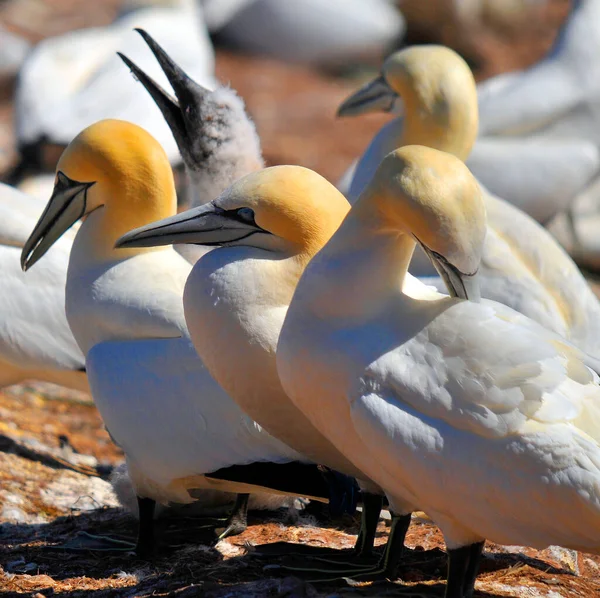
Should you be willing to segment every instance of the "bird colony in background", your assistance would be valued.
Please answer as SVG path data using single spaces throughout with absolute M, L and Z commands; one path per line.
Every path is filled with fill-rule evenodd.
M 23 158 L 16 179 L 37 163 L 44 143 L 64 145 L 46 205 L 6 184 L 0 187 L 1 287 L 5 300 L 0 323 L 0 386 L 35 378 L 90 392 L 112 437 L 126 455 L 126 469 L 119 480 L 140 522 L 135 546 L 103 537 L 103 550 L 135 550 L 145 558 L 155 553 L 154 517 L 157 505 L 235 502 L 218 538 L 244 531 L 248 505 L 279 506 L 297 495 L 329 504 L 332 513 L 352 512 L 362 504 L 361 530 L 351 554 L 306 547 L 282 560 L 281 570 L 315 580 L 395 578 L 413 511 L 424 510 L 443 533 L 448 551 L 447 598 L 472 597 L 484 542 L 600 552 L 600 306 L 579 268 L 544 225 L 563 219 L 574 255 L 594 255 L 585 218 L 597 215 L 597 176 L 600 166 L 596 121 L 600 97 L 587 69 L 593 66 L 600 1 L 577 1 L 549 56 L 530 69 L 476 84 L 465 61 L 445 46 L 409 47 L 389 55 L 377 77 L 342 103 L 338 116 L 353 117 L 374 110 L 394 113 L 337 187 L 310 169 L 292 165 L 265 168 L 259 137 L 238 93 L 214 80 L 214 59 L 207 30 L 217 30 L 240 47 L 306 62 L 330 62 L 359 53 L 379 51 L 404 28 L 400 14 L 385 0 L 370 4 L 369 19 L 360 0 L 345 4 L 346 18 L 335 35 L 325 35 L 309 18 L 321 4 L 314 0 L 203 2 L 134 10 L 106 30 L 88 30 L 38 44 L 23 66 L 16 101 L 17 131 Z M 383 557 L 376 559 L 373 547 L 380 510 L 387 503 L 393 522 Z M 178 213 L 173 167 L 182 162 L 188 175 L 188 210 Z M 328 2 L 321 25 L 339 18 L 340 2 Z M 344 35 L 360 19 L 363 37 Z M 75 44 L 68 70 L 59 58 Z M 97 103 L 107 87 L 114 91 L 108 103 Z M 278 37 L 260 29 L 277 22 Z M 49 82 L 66 76 L 60 89 Z M 263 556 L 282 554 L 266 546 Z M 285 26 L 300 23 L 289 36 Z

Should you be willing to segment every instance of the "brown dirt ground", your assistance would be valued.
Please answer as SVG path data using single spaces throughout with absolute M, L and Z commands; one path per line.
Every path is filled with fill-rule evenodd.
M 357 520 L 348 518 L 326 523 L 302 516 L 295 525 L 287 525 L 285 512 L 268 516 L 253 514 L 247 532 L 211 547 L 213 535 L 179 519 L 161 523 L 161 548 L 156 558 L 148 563 L 130 554 L 72 553 L 57 548 L 83 531 L 133 537 L 136 522 L 118 507 L 103 474 L 123 458 L 119 450 L 112 444 L 93 405 L 84 397 L 45 385 L 25 385 L 0 392 L 0 594 L 37 596 L 207 596 L 211 597 L 264 596 L 443 596 L 445 560 L 441 535 L 427 520 L 415 518 L 408 535 L 409 552 L 402 564 L 399 581 L 351 586 L 343 581 L 315 586 L 264 567 L 279 561 L 257 557 L 252 546 L 276 541 L 297 542 L 348 549 L 356 538 Z M 341 121 L 333 119 L 336 107 L 358 82 L 268 60 L 219 52 L 217 74 L 241 92 L 257 124 L 269 164 L 298 163 L 315 169 L 335 181 L 386 119 L 377 116 Z M 547 50 L 568 8 L 569 0 L 549 0 L 547 8 L 537 8 L 517 27 L 487 19 L 480 26 L 462 26 L 448 8 L 450 0 L 403 0 L 411 41 L 440 41 L 459 49 L 469 60 L 479 78 L 531 64 Z M 570 597 L 600 596 L 600 558 L 553 548 L 543 551 L 488 544 L 475 596 Z M 0 0 L 0 23 L 34 41 L 74 28 L 109 23 L 121 0 Z M 0 170 L 15 159 L 11 125 L 11 80 L 0 82 Z M 380 522 L 377 544 L 384 544 L 388 530 L 384 521 Z

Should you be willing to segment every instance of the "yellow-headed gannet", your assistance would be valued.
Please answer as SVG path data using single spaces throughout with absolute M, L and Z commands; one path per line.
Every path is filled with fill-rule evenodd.
M 287 314 L 277 350 L 278 373 L 288 394 L 321 431 L 384 488 L 394 511 L 407 514 L 416 507 L 423 508 L 444 533 L 449 555 L 449 571 L 446 598 L 471 598 L 484 539 L 503 544 L 543 547 L 554 544 L 591 552 L 600 551 L 600 378 L 586 363 L 599 365 L 556 334 L 502 304 L 486 300 L 479 301 L 477 283 L 478 262 L 486 232 L 485 209 L 478 183 L 459 158 L 427 147 L 409 145 L 387 156 L 337 232 L 305 269 Z M 411 254 L 419 243 L 437 266 L 453 296 L 438 295 L 407 274 Z
M 356 171 L 349 195 L 350 202 L 357 198 L 373 175 L 381 160 L 388 152 L 404 145 L 414 144 L 425 145 L 454 154 L 463 160 L 468 156 L 477 134 L 477 100 L 475 83 L 467 64 L 452 50 L 439 46 L 420 46 L 406 49 L 392 55 L 384 63 L 381 76 L 346 100 L 339 111 L 342 115 L 359 113 L 377 109 L 389 110 L 402 98 L 405 116 L 386 124 L 377 135 L 361 159 Z M 600 355 L 600 304 L 575 264 L 549 233 L 524 213 L 508 203 L 483 191 L 488 215 L 488 228 L 479 275 L 482 296 L 502 302 L 564 336 L 586 351 Z M 436 272 L 421 251 L 411 265 L 411 273 L 420 276 L 431 276 Z M 443 289 L 439 280 L 428 280 Z
M 196 490 L 206 488 L 243 493 L 266 488 L 286 494 L 301 495 L 328 500 L 330 487 L 318 468 L 274 438 L 243 413 L 208 373 L 189 340 L 183 310 L 183 289 L 192 265 L 170 247 L 155 249 L 114 249 L 115 241 L 129 229 L 176 213 L 176 198 L 172 172 L 166 153 L 154 138 L 138 126 L 119 120 L 104 120 L 86 128 L 69 145 L 58 162 L 55 190 L 44 212 L 24 246 L 21 261 L 24 270 L 34 265 L 75 221 L 83 219 L 71 250 L 66 287 L 66 311 L 69 325 L 85 357 L 93 398 L 112 437 L 123 449 L 138 499 L 140 520 L 137 548 L 142 554 L 151 551 L 154 544 L 152 520 L 155 502 L 191 503 Z M 241 523 L 234 518 L 226 533 L 238 531 Z M 247 495 L 237 502 L 242 514 Z
M 225 246 L 213 250 L 198 261 L 188 279 L 184 295 L 185 317 L 193 344 L 210 372 L 242 409 L 272 434 L 311 459 L 358 478 L 368 505 L 357 545 L 358 563 L 371 552 L 380 506 L 381 489 L 371 482 L 359 463 L 351 464 L 290 400 L 281 387 L 276 370 L 275 355 L 280 330 L 297 282 L 306 264 L 335 231 L 350 208 L 344 196 L 322 177 L 308 169 L 296 166 L 277 166 L 250 174 L 235 183 L 212 202 L 128 233 L 117 244 L 121 247 L 141 247 L 183 242 Z M 411 518 L 394 519 L 394 541 L 389 544 L 400 549 Z M 391 558 L 390 570 L 395 568 L 398 558 Z

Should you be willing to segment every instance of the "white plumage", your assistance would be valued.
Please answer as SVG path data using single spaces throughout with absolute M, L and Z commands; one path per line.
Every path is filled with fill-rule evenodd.
M 467 163 L 479 180 L 494 193 L 513 203 L 545 224 L 555 214 L 569 207 L 580 193 L 588 188 L 600 173 L 600 137 L 598 133 L 600 120 L 600 89 L 596 67 L 600 44 L 600 2 L 596 0 L 579 0 L 574 3 L 569 17 L 548 56 L 533 67 L 522 71 L 503 74 L 485 81 L 478 86 L 480 121 L 480 136 Z
M 285 462 L 303 458 L 259 428 L 226 394 L 210 376 L 188 340 L 182 302 L 183 288 L 192 265 L 170 246 L 156 251 L 114 249 L 117 238 L 134 226 L 174 212 L 176 204 L 172 173 L 165 153 L 148 133 L 129 122 L 104 120 L 83 131 L 66 149 L 58 165 L 57 185 L 46 211 L 23 249 L 23 267 L 28 267 L 44 254 L 49 241 L 83 215 L 87 215 L 76 236 L 69 263 L 66 291 L 66 311 L 69 324 L 86 358 L 91 390 L 96 404 L 114 441 L 123 448 L 137 496 L 162 502 L 193 502 L 190 491 L 207 487 L 232 492 L 250 492 L 254 485 L 208 479 L 202 475 L 224 467 L 260 461 Z M 77 179 L 88 179 L 86 184 L 77 183 Z
M 20 266 L 20 252 L 44 207 L 41 202 L 6 185 L 0 184 L 0 293 L 3 297 L 0 312 L 0 388 L 30 378 L 53 382 L 79 390 L 88 391 L 88 386 L 84 370 L 85 360 L 69 328 L 64 311 L 66 271 L 71 243 L 70 237 L 59 240 L 49 253 L 43 265 L 31 275 L 23 273 Z
M 140 9 L 123 16 L 109 27 L 82 29 L 44 40 L 37 45 L 28 57 L 20 72 L 15 99 L 15 125 L 17 141 L 22 148 L 48 142 L 65 146 L 84 128 L 103 118 L 120 118 L 142 126 L 157 138 L 166 151 L 172 163 L 181 162 L 177 146 L 167 125 L 157 112 L 152 100 L 142 93 L 116 54 L 117 50 L 124 52 L 136 61 L 163 85 L 169 83 L 155 61 L 149 56 L 143 42 L 131 29 L 138 27 L 148 29 L 163 43 L 169 47 L 178 61 L 202 84 L 212 88 L 214 84 L 214 54 L 200 11 L 194 8 L 194 2 L 186 2 L 184 6 Z
M 487 191 L 484 195 L 488 214 L 488 229 L 479 272 L 481 291 L 483 296 L 506 304 L 570 339 L 584 350 L 600 355 L 598 328 L 600 320 L 600 304 L 574 262 L 551 235 L 530 217 L 518 208 Z M 348 195 L 350 202 L 355 201 L 371 179 L 384 156 L 390 151 L 407 144 L 423 144 L 452 153 L 464 159 L 469 155 L 477 130 L 477 110 L 474 80 L 466 64 L 450 49 L 438 46 L 407 48 L 385 60 L 382 77 L 349 98 L 340 109 L 341 114 L 354 114 L 377 107 L 390 108 L 394 106 L 399 92 L 405 105 L 405 116 L 386 124 L 377 134 L 359 161 Z M 418 249 L 411 264 L 411 272 L 443 291 L 443 285 L 431 263 Z M 552 167 L 553 174 L 563 178 L 571 163 L 563 161 L 558 167 Z M 504 161 L 502 177 L 507 178 L 520 167 Z M 544 156 L 558 155 L 552 142 L 544 142 Z M 528 151 L 524 142 L 515 156 Z M 514 147 L 518 142 L 506 142 Z
M 375 178 L 331 240 L 307 266 L 291 303 L 278 345 L 277 362 L 282 385 L 300 409 L 354 462 L 361 465 L 385 490 L 392 508 L 404 514 L 417 508 L 425 510 L 444 533 L 451 560 L 462 557 L 455 550 L 487 539 L 503 544 L 543 547 L 554 544 L 591 552 L 599 551 L 600 515 L 600 379 L 585 363 L 596 363 L 559 336 L 501 304 L 484 300 L 480 303 L 432 293 L 406 272 L 417 239 L 431 253 L 459 297 L 477 280 L 471 269 L 481 250 L 484 213 L 477 184 L 459 160 L 434 150 L 412 146 L 396 151 L 385 159 Z M 448 595 L 469 596 L 468 586 Z M 404 293 L 398 283 L 405 281 Z

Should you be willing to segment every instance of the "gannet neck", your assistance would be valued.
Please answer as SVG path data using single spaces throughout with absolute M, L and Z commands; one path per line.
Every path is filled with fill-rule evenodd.
M 264 168 L 260 140 L 253 122 L 246 113 L 244 102 L 232 88 L 220 87 L 206 96 L 198 106 L 197 120 L 198 124 L 195 134 L 191 139 L 191 151 L 184 155 L 185 162 L 194 190 L 193 205 L 201 205 L 214 199 L 233 182 L 250 173 Z
M 307 267 L 311 274 L 306 277 L 310 285 L 302 285 L 302 296 L 297 299 L 310 306 L 313 314 L 319 318 L 334 319 L 339 322 L 349 321 L 358 322 L 368 320 L 385 308 L 389 301 L 401 294 L 407 275 L 408 267 L 416 245 L 414 237 L 390 231 L 383 234 L 373 220 L 364 220 L 357 212 L 348 216 L 334 237 Z M 416 286 L 411 288 L 411 296 L 418 298 L 421 284 L 416 280 Z
M 190 336 L 198 353 L 212 375 L 244 411 L 270 433 L 310 459 L 354 476 L 365 477 L 348 462 L 289 399 L 281 386 L 276 367 L 276 349 L 281 329 L 298 279 L 305 266 L 295 256 L 279 259 L 265 250 L 247 247 L 226 247 L 212 251 L 197 262 L 187 281 L 184 294 L 184 308 Z
M 311 281 L 319 279 L 323 288 L 310 288 L 316 299 L 303 297 L 303 301 L 312 302 L 318 310 L 318 302 L 323 298 L 324 309 L 331 309 L 344 317 L 367 317 L 387 303 L 390 298 L 399 295 L 404 286 L 408 268 L 416 243 L 421 245 L 442 276 L 451 295 L 479 301 L 479 289 L 476 276 L 481 258 L 486 231 L 486 216 L 481 189 L 462 161 L 447 153 L 423 146 L 407 146 L 391 153 L 383 160 L 370 183 L 354 205 L 342 226 L 308 267 Z M 416 299 L 421 295 L 416 281 L 410 281 L 410 295 Z M 338 307 L 333 300 L 333 295 L 345 298 Z M 431 293 L 423 288 L 423 298 L 431 299 Z M 353 289 L 359 279 L 361 288 Z

